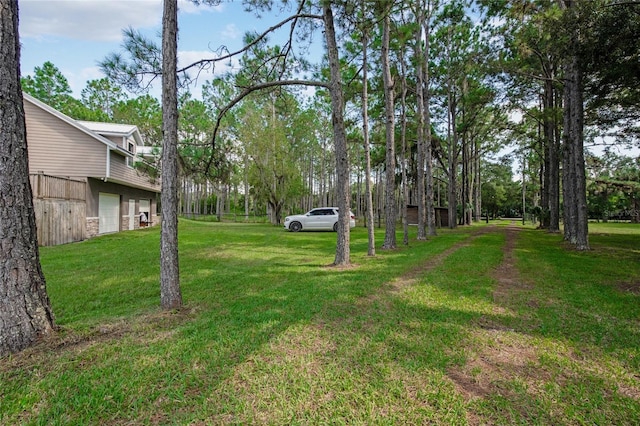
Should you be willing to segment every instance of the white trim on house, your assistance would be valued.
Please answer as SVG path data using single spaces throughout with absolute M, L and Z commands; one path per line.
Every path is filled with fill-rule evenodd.
M 106 161 L 104 181 L 106 182 L 110 177 L 111 165 L 111 158 L 110 153 L 111 149 L 108 145 L 106 148 Z

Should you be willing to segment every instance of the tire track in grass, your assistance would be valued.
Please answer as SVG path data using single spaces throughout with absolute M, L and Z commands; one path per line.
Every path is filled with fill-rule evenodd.
M 396 278 L 388 283 L 391 292 L 397 292 L 416 283 L 422 276 L 439 266 L 450 256 L 461 248 L 468 246 L 477 238 L 488 233 L 495 232 L 496 227 L 493 225 L 475 229 L 468 237 L 454 244 L 449 248 L 438 254 L 401 276 Z
M 516 261 L 514 253 L 517 237 L 520 229 L 514 226 L 510 226 L 505 229 L 506 234 L 505 243 L 503 250 L 504 257 L 502 263 L 498 266 L 494 272 L 493 277 L 498 283 L 493 294 L 495 303 L 502 305 L 510 304 L 511 296 L 514 291 L 518 291 L 531 289 L 530 285 L 524 281 L 516 267 Z
M 537 370 L 538 360 L 538 352 L 535 345 L 529 337 L 501 323 L 497 318 L 513 315 L 510 309 L 522 293 L 533 287 L 520 275 L 516 265 L 515 248 L 520 228 L 512 225 L 505 228 L 505 243 L 503 247 L 503 260 L 493 271 L 492 276 L 497 283 L 493 292 L 493 299 L 495 303 L 493 318 L 483 317 L 477 321 L 478 328 L 474 334 L 480 344 L 475 355 L 471 355 L 469 361 L 463 366 L 449 369 L 448 375 L 458 391 L 468 403 L 498 395 L 509 398 L 509 391 L 505 389 L 504 383 L 514 380 L 520 380 L 532 384 L 539 381 L 541 372 Z M 483 419 L 472 410 L 468 410 L 467 419 L 470 425 L 486 424 L 487 419 Z M 528 304 L 535 303 L 529 300 Z
M 516 248 L 522 228 L 513 225 L 504 228 L 503 260 L 494 270 L 491 276 L 495 281 L 492 297 L 494 302 L 493 311 L 471 323 L 467 362 L 463 365 L 450 367 L 446 372 L 457 392 L 466 400 L 467 420 L 468 425 L 501 424 L 579 424 L 591 415 L 576 414 L 574 408 L 592 395 L 596 400 L 603 398 L 603 406 L 610 402 L 615 408 L 605 408 L 615 419 L 608 423 L 599 422 L 596 415 L 592 423 L 617 424 L 626 416 L 618 410 L 627 408 L 629 401 L 619 401 L 623 397 L 638 401 L 640 395 L 636 375 L 619 365 L 618 361 L 587 357 L 577 354 L 575 348 L 561 339 L 548 340 L 544 334 L 539 333 L 542 319 L 537 318 L 536 310 L 545 303 L 537 301 L 535 283 L 538 277 L 521 275 L 517 267 Z
M 380 372 L 370 366 L 386 358 L 384 352 L 376 353 L 376 345 L 366 338 L 357 338 L 359 332 L 371 337 L 378 332 L 379 322 L 365 320 L 374 312 L 393 310 L 393 297 L 399 292 L 419 282 L 420 278 L 443 263 L 447 258 L 460 249 L 469 245 L 478 237 L 493 231 L 492 227 L 484 227 L 473 230 L 461 240 L 397 278 L 383 285 L 351 306 L 350 315 L 331 318 L 320 315 L 310 323 L 297 325 L 269 343 L 261 353 L 252 355 L 247 361 L 237 367 L 224 385 L 227 392 L 231 391 L 234 397 L 244 401 L 248 414 L 244 417 L 236 418 L 237 422 L 259 419 L 261 423 L 285 423 L 287 407 L 274 401 L 287 401 L 294 406 L 292 412 L 303 413 L 312 424 L 320 418 L 329 419 L 341 402 L 364 398 L 362 392 L 379 392 L 382 405 L 380 411 L 369 412 L 364 408 L 354 408 L 346 414 L 354 423 L 388 422 L 395 416 L 408 418 L 424 416 L 424 396 L 417 395 L 424 390 L 424 378 L 413 375 L 396 366 L 379 367 L 386 371 L 387 387 L 381 389 L 369 383 L 380 379 Z M 371 359 L 365 363 L 358 359 L 366 353 Z M 353 346 L 344 343 L 353 338 Z M 259 392 L 260 387 L 270 391 Z M 395 392 L 401 392 L 403 396 L 399 397 Z M 365 318 L 364 323 L 357 323 Z

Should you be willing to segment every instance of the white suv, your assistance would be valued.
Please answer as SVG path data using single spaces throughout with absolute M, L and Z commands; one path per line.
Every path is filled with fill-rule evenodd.
M 284 228 L 292 232 L 297 232 L 303 230 L 330 230 L 337 231 L 338 215 L 338 207 L 323 207 L 313 209 L 302 215 L 298 215 L 286 216 L 284 224 Z M 355 227 L 355 215 L 350 211 L 350 226 L 351 228 Z

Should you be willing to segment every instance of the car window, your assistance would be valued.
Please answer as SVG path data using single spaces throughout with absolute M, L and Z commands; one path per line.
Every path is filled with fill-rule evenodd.
M 338 214 L 337 209 L 324 209 L 320 208 L 310 211 L 308 214 L 311 216 L 336 215 Z

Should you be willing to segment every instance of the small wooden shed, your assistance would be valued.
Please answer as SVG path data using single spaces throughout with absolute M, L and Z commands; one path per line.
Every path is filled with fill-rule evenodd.
M 448 208 L 444 207 L 435 207 L 436 226 L 440 228 L 444 227 L 448 227 Z M 407 223 L 410 225 L 418 225 L 418 206 L 414 205 L 407 205 Z

